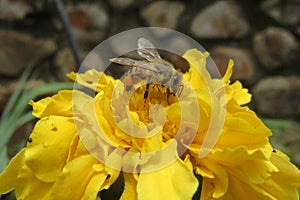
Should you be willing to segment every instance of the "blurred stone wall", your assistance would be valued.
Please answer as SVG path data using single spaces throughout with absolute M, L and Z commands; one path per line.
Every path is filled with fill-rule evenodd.
M 250 90 L 254 96 L 254 100 L 251 106 L 260 116 L 270 117 L 300 119 L 300 47 L 299 43 L 300 35 L 300 0 L 294 0 L 239 0 L 231 1 L 193 0 L 181 1 L 121 0 L 77 1 L 64 1 L 67 13 L 71 21 L 74 33 L 79 45 L 82 58 L 100 42 L 112 35 L 133 28 L 149 26 L 163 27 L 179 31 L 190 36 L 196 40 L 211 54 L 221 73 L 225 72 L 229 58 L 235 59 L 233 79 L 241 80 Z M 66 80 L 64 74 L 76 69 L 73 57 L 60 18 L 53 1 L 15 0 L 0 0 L 0 110 L 2 110 L 9 96 L 14 89 L 18 78 L 33 58 L 40 50 L 41 46 L 46 45 L 47 49 L 36 68 L 43 73 L 30 82 L 27 87 L 35 87 L 46 82 Z

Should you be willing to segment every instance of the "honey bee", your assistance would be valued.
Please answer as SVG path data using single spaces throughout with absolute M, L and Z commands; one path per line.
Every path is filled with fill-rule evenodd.
M 174 69 L 172 64 L 166 60 L 162 59 L 154 45 L 148 40 L 144 38 L 139 38 L 137 43 L 138 47 L 137 51 L 138 55 L 146 59 L 145 61 L 136 60 L 129 58 L 124 58 L 122 57 L 109 59 L 111 60 L 109 61 L 119 64 L 131 67 L 123 76 L 122 81 L 125 85 L 127 90 L 128 90 L 134 85 L 142 81 L 142 80 L 146 80 L 146 90 L 144 94 L 144 99 L 148 98 L 149 88 L 149 84 L 154 83 L 159 84 L 166 87 L 168 95 L 171 94 L 175 95 L 179 97 L 183 89 L 182 81 L 182 77 L 180 73 Z

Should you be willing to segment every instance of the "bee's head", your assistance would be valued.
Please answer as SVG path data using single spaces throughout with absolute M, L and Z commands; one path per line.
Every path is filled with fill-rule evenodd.
M 179 88 L 181 84 L 182 77 L 179 73 L 175 73 L 173 77 L 171 79 L 171 88 L 175 95 L 177 93 Z

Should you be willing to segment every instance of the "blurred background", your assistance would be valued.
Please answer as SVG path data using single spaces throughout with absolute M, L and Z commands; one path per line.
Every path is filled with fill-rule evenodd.
M 130 0 L 64 1 L 65 11 L 71 23 L 71 30 L 78 45 L 71 48 L 69 32 L 65 28 L 56 5 L 56 1 L 14 0 L 0 0 L 0 112 L 2 116 L 0 123 L 0 149 L 2 168 L 5 164 L 25 143 L 33 127 L 35 121 L 30 112 L 31 107 L 26 103 L 31 99 L 39 99 L 53 93 L 62 88 L 72 88 L 72 83 L 68 82 L 65 74 L 78 69 L 79 64 L 89 52 L 102 41 L 115 34 L 129 29 L 148 26 L 163 27 L 179 31 L 191 37 L 200 43 L 210 54 L 221 72 L 224 73 L 229 59 L 234 59 L 235 63 L 234 73 L 232 79 L 241 81 L 250 91 L 253 95 L 253 100 L 250 106 L 264 121 L 273 132 L 272 142 L 275 147 L 287 153 L 296 165 L 300 166 L 300 47 L 299 43 L 300 35 L 300 0 L 250 0 L 220 1 L 206 0 L 166 1 L 142 0 L 138 1 Z M 78 53 L 78 57 L 74 59 L 74 52 Z M 182 41 L 173 40 L 175 45 Z M 168 35 L 161 35 L 162 39 Z

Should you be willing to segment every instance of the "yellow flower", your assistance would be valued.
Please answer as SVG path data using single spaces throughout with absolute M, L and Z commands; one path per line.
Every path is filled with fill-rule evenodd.
M 273 150 L 267 138 L 272 135 L 270 131 L 261 121 L 247 106 L 242 106 L 250 101 L 251 97 L 247 90 L 242 88 L 241 82 L 230 83 L 229 79 L 232 73 L 233 61 L 230 61 L 227 71 L 222 80 L 212 80 L 206 77 L 207 85 L 215 92 L 211 95 L 216 95 L 216 99 L 211 106 L 216 107 L 225 103 L 225 118 L 223 126 L 217 142 L 205 157 L 199 156 L 200 151 L 203 146 L 203 142 L 208 130 L 207 125 L 202 125 L 201 132 L 198 132 L 195 139 L 189 148 L 189 152 L 192 156 L 191 158 L 194 168 L 196 174 L 200 174 L 203 180 L 202 185 L 201 200 L 212 199 L 294 199 L 298 199 L 298 194 L 296 189 L 300 184 L 300 172 L 288 159 L 283 153 Z M 199 52 L 195 50 L 190 50 L 183 56 L 192 64 L 192 69 L 200 71 L 204 69 L 205 64 L 198 62 L 203 55 Z M 203 78 L 196 78 L 201 81 L 196 80 L 192 85 L 203 93 L 204 83 Z M 211 115 L 210 111 L 208 108 L 205 112 L 201 113 L 201 120 L 207 121 Z M 223 81 L 225 92 L 221 95 L 217 95 L 220 87 Z M 201 74 L 208 75 L 202 72 Z
M 0 193 L 6 193 L 15 189 L 17 199 L 82 199 L 94 199 L 99 190 L 107 188 L 113 183 L 118 176 L 119 172 L 106 167 L 94 158 L 86 149 L 82 144 L 77 133 L 73 120 L 72 103 L 72 95 L 75 93 L 85 98 L 83 93 L 76 91 L 61 91 L 56 95 L 41 100 L 35 103 L 31 101 L 30 103 L 33 107 L 33 115 L 40 118 L 30 136 L 32 141 L 27 143 L 27 147 L 25 148 L 13 158 L 4 173 L 0 175 Z
M 82 86 L 93 90 L 95 94 L 85 94 L 84 89 L 64 90 L 55 95 L 36 102 L 29 102 L 33 107 L 33 115 L 40 119 L 35 126 L 26 147 L 12 159 L 6 169 L 0 176 L 0 194 L 15 190 L 17 199 L 96 199 L 99 192 L 109 188 L 120 176 L 124 176 L 124 190 L 120 198 L 125 200 L 130 199 L 146 200 L 167 199 L 191 199 L 196 191 L 199 184 L 195 174 L 202 176 L 201 191 L 201 199 L 298 199 L 297 188 L 300 183 L 300 172 L 282 152 L 273 150 L 268 138 L 272 133 L 253 112 L 245 105 L 252 97 L 239 81 L 231 84 L 229 79 L 232 73 L 233 61 L 229 62 L 228 69 L 222 80 L 212 79 L 205 68 L 208 53 L 202 53 L 194 49 L 186 52 L 183 56 L 190 64 L 190 70 L 184 76 L 184 90 L 179 97 L 172 95 L 163 86 L 151 84 L 148 97 L 144 99 L 145 85 L 135 87 L 132 93 L 126 90 L 122 82 L 95 70 L 90 70 L 82 74 L 71 73 L 68 76 Z

